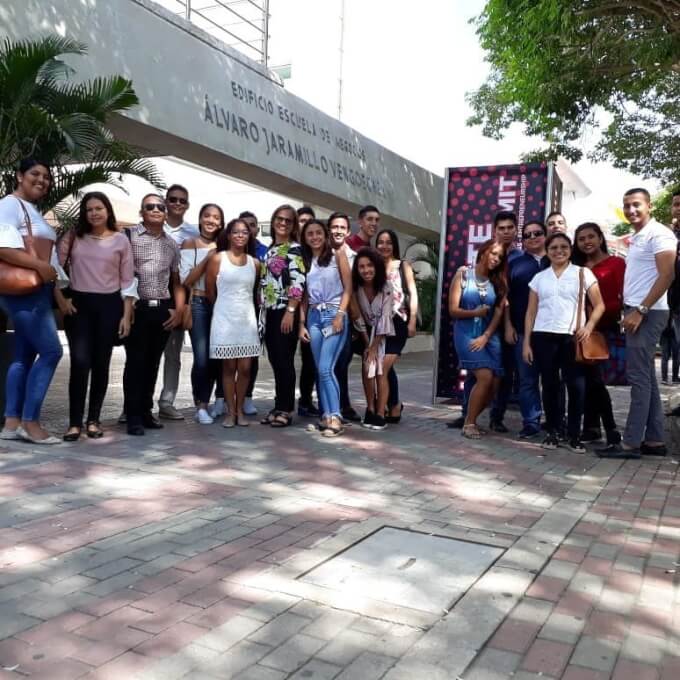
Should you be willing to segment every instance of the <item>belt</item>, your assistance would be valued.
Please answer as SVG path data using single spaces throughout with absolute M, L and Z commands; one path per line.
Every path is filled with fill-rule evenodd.
M 319 311 L 323 311 L 331 309 L 339 309 L 339 303 L 331 303 L 321 302 L 323 303 L 311 304 L 309 305 L 310 309 L 314 309 Z
M 167 299 L 140 299 L 139 302 L 140 305 L 148 307 L 159 307 L 166 304 L 170 304 L 171 301 L 168 297 Z

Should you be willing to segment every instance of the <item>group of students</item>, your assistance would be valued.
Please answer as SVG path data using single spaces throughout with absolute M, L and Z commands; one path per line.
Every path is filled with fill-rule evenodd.
M 545 223 L 534 221 L 524 224 L 518 248 L 517 218 L 513 212 L 502 211 L 495 215 L 493 237 L 478 249 L 475 264 L 459 268 L 449 286 L 448 307 L 453 323 L 453 339 L 461 370 L 465 369 L 463 416 L 448 425 L 462 430 L 463 436 L 477 440 L 486 432 L 477 422 L 484 409 L 490 406 L 490 430 L 508 432 L 502 419 L 515 381 L 522 420 L 521 439 L 535 438 L 545 429 L 543 448 L 556 449 L 560 444 L 577 453 L 585 452 L 585 444 L 605 438 L 604 446 L 595 450 L 602 457 L 625 458 L 665 454 L 663 410 L 656 380 L 655 355 L 660 338 L 669 321 L 669 300 L 677 299 L 680 280 L 680 235 L 653 219 L 650 195 L 644 188 L 633 188 L 623 196 L 623 211 L 633 230 L 626 259 L 609 254 L 605 233 L 591 221 L 577 227 L 571 241 L 563 214 L 551 213 Z M 603 373 L 603 362 L 580 362 L 576 347 L 597 330 L 607 339 L 625 334 L 626 379 L 631 388 L 631 405 L 623 435 L 619 432 Z M 674 217 L 680 218 L 680 193 L 673 196 Z
M 104 436 L 99 418 L 107 391 L 111 356 L 115 345 L 125 345 L 124 409 L 119 419 L 131 436 L 164 426 L 153 412 L 155 388 L 161 360 L 164 356 L 163 384 L 158 404 L 160 418 L 184 419 L 174 405 L 179 385 L 180 361 L 185 332 L 189 331 L 193 352 L 191 382 L 196 421 L 207 426 L 220 416 L 224 427 L 248 426 L 257 411 L 251 399 L 263 344 L 274 373 L 275 405 L 260 422 L 274 428 L 290 426 L 294 415 L 296 382 L 295 357 L 299 341 L 303 348 L 299 415 L 319 416 L 318 428 L 325 437 L 342 434 L 346 421 L 361 421 L 366 428 L 384 429 L 387 423 L 398 423 L 403 409 L 395 366 L 408 337 L 415 335 L 418 300 L 413 271 L 401 258 L 397 235 L 390 229 L 379 230 L 380 211 L 367 205 L 358 212 L 359 233 L 351 234 L 350 216 L 336 211 L 325 221 L 317 220 L 312 209 L 281 205 L 271 216 L 271 245 L 258 241 L 258 218 L 248 210 L 227 222 L 219 204 L 202 205 L 197 227 L 184 220 L 189 204 L 188 189 L 175 183 L 163 196 L 152 192 L 142 198 L 139 225 L 119 230 L 110 200 L 103 192 L 89 192 L 82 197 L 76 226 L 59 237 L 37 208 L 53 182 L 50 168 L 38 159 L 24 159 L 16 174 L 16 190 L 0 200 L 0 263 L 37 271 L 43 284 L 29 294 L 0 294 L 0 305 L 14 326 L 15 356 L 7 372 L 5 422 L 0 438 L 47 444 Z M 69 426 L 62 438 L 51 435 L 40 425 L 40 410 L 62 353 L 55 317 L 62 317 L 70 351 Z M 354 353 L 362 356 L 362 378 L 367 407 L 362 419 L 351 406 L 348 387 L 349 366 Z M 319 407 L 314 406 L 311 393 L 316 385 Z

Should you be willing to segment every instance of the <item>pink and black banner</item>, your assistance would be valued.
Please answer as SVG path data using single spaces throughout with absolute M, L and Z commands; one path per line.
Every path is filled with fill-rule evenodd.
M 522 233 L 523 225 L 532 220 L 543 220 L 550 209 L 546 204 L 557 204 L 553 188 L 553 167 L 547 163 L 528 163 L 515 165 L 452 168 L 447 170 L 446 176 L 443 230 L 440 245 L 442 255 L 439 320 L 439 332 L 434 397 L 458 398 L 462 396 L 462 376 L 458 368 L 458 360 L 453 343 L 452 322 L 448 313 L 449 286 L 458 268 L 463 265 L 474 263 L 478 247 L 492 237 L 493 219 L 497 211 L 512 210 L 518 217 L 518 234 Z

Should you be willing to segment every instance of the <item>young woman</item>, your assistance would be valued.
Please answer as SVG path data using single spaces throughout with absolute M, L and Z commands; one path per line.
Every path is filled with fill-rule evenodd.
M 401 260 L 398 238 L 395 232 L 389 229 L 383 229 L 376 236 L 376 248 L 384 260 L 388 282 L 392 288 L 394 335 L 386 340 L 386 355 L 395 357 L 387 377 L 390 391 L 387 404 L 388 412 L 386 418 L 387 423 L 396 423 L 400 421 L 403 405 L 400 400 L 398 378 L 394 367 L 405 345 L 407 338 L 415 337 L 418 305 L 418 295 L 412 268 L 408 262 Z
M 116 339 L 127 338 L 131 327 L 134 301 L 137 297 L 132 251 L 128 238 L 118 230 L 112 206 L 107 196 L 100 192 L 89 192 L 81 199 L 78 221 L 74 229 L 66 233 L 58 245 L 59 260 L 70 275 L 71 297 L 68 301 L 64 325 L 70 349 L 69 410 L 69 427 L 63 438 L 66 442 L 79 440 L 82 429 L 88 379 L 90 383 L 89 404 L 85 432 L 90 439 L 104 436 L 100 424 L 100 414 L 108 385 L 110 361 Z
M 386 340 L 394 334 L 392 289 L 387 280 L 384 259 L 374 250 L 366 246 L 360 249 L 356 256 L 352 270 L 352 283 L 355 294 L 353 301 L 355 308 L 353 315 L 357 320 L 356 325 L 363 338 L 365 348 L 362 365 L 362 377 L 367 406 L 362 425 L 369 429 L 383 430 L 386 426 L 385 413 L 389 392 L 389 387 L 387 375 L 396 358 L 394 354 L 387 356 L 386 351 Z
M 213 308 L 206 294 L 205 275 L 210 256 L 215 252 L 217 238 L 225 225 L 223 212 L 220 206 L 213 204 L 204 204 L 199 212 L 199 237 L 185 240 L 181 245 L 180 279 L 189 292 L 192 317 L 192 326 L 189 332 L 191 339 L 194 359 L 191 374 L 192 388 L 196 408 L 195 421 L 201 424 L 213 424 L 214 418 L 224 413 L 224 402 L 219 361 L 210 360 L 210 337 Z M 215 408 L 209 414 L 208 405 L 214 383 L 217 383 Z
M 242 409 L 249 382 L 252 358 L 260 355 L 261 347 L 255 311 L 255 293 L 259 280 L 259 262 L 254 258 L 255 243 L 247 224 L 243 220 L 235 219 L 230 221 L 217 239 L 217 251 L 209 260 L 206 276 L 206 290 L 209 301 L 214 305 L 210 333 L 210 358 L 222 360 L 222 373 L 224 394 L 228 407 L 223 423 L 223 427 L 248 426 L 250 422 Z
M 507 284 L 505 276 L 506 248 L 494 240 L 487 240 L 478 250 L 475 265 L 460 267 L 450 285 L 448 301 L 449 314 L 454 320 L 454 342 L 460 368 L 472 373 L 476 379 L 469 396 L 465 422 L 462 429 L 463 436 L 473 439 L 479 439 L 483 433 L 477 424 L 478 417 L 490 403 L 498 387 L 503 371 L 500 339 L 496 332 L 502 317 L 507 291 Z
M 56 298 L 61 308 L 65 312 L 63 296 L 54 292 L 57 278 L 56 255 L 53 248 L 56 237 L 54 230 L 44 219 L 35 205 L 45 198 L 52 182 L 51 172 L 46 164 L 34 159 L 24 159 L 16 174 L 17 186 L 13 193 L 0 200 L 0 260 L 8 264 L 35 270 L 44 284 L 34 292 L 22 295 L 4 294 L 0 301 L 13 323 L 15 344 L 14 358 L 7 371 L 6 390 L 5 423 L 0 438 L 5 439 L 24 439 L 39 444 L 58 444 L 62 439 L 50 435 L 40 424 L 40 411 L 55 370 L 62 354 L 51 302 Z M 32 245 L 28 243 L 29 225 L 33 236 Z
M 288 426 L 292 423 L 295 395 L 296 375 L 294 361 L 298 338 L 298 309 L 305 288 L 305 271 L 301 247 L 298 241 L 298 218 L 296 210 L 291 205 L 282 205 L 275 210 L 271 219 L 272 241 L 263 264 L 263 273 L 260 285 L 261 304 L 264 312 L 265 330 L 265 344 L 275 380 L 275 406 L 260 423 L 278 428 Z
M 604 234 L 596 223 L 584 223 L 577 228 L 574 237 L 574 245 L 572 261 L 575 265 L 587 267 L 596 277 L 604 306 L 604 311 L 595 329 L 604 333 L 619 332 L 619 323 L 623 306 L 623 286 L 625 270 L 625 259 L 609 254 Z M 619 445 L 621 438 L 614 417 L 611 399 L 602 376 L 602 364 L 584 365 L 585 381 L 584 417 L 582 442 L 598 441 L 601 437 L 600 421 L 604 426 L 607 444 Z
M 335 373 L 336 363 L 345 346 L 348 333 L 347 311 L 351 297 L 351 273 L 346 255 L 342 250 L 333 250 L 327 225 L 317 220 L 311 220 L 303 226 L 301 236 L 304 263 L 306 271 L 306 290 L 301 309 L 298 335 L 303 343 L 310 343 L 318 378 L 318 388 L 321 411 L 321 425 L 324 436 L 330 437 L 340 435 L 343 431 L 340 408 L 340 389 Z
M 595 275 L 587 268 L 579 267 L 571 263 L 572 245 L 568 235 L 556 232 L 546 239 L 546 249 L 550 267 L 536 274 L 529 284 L 530 289 L 523 344 L 523 359 L 530 364 L 537 363 L 542 383 L 542 396 L 548 431 L 542 446 L 547 449 L 555 449 L 558 445 L 558 433 L 561 424 L 559 402 L 561 390 L 560 375 L 566 384 L 568 395 L 567 447 L 573 452 L 584 453 L 585 449 L 581 441 L 581 423 L 584 406 L 585 378 L 583 365 L 575 362 L 575 341 L 585 341 L 595 328 L 605 309 Z M 592 306 L 590 317 L 585 321 L 579 294 L 581 273 L 583 277 L 584 294 Z M 577 332 L 578 315 L 581 315 L 581 324 Z

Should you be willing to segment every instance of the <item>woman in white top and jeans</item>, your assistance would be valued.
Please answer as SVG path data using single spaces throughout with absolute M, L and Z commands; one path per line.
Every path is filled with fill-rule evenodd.
M 40 411 L 55 370 L 63 352 L 57 333 L 52 304 L 53 298 L 57 298 L 61 306 L 64 299 L 55 289 L 57 274 L 54 244 L 56 237 L 55 231 L 44 219 L 34 204 L 45 198 L 52 182 L 51 170 L 43 163 L 34 159 L 25 159 L 20 165 L 16 175 L 17 187 L 13 193 L 0 200 L 0 259 L 8 264 L 35 270 L 44 283 L 37 291 L 23 295 L 0 295 L 0 303 L 7 312 L 14 326 L 15 356 L 7 372 L 6 389 L 5 424 L 0 437 L 4 439 L 24 439 L 41 444 L 58 444 L 62 439 L 50 435 L 39 423 Z M 29 221 L 36 255 L 26 251 Z
M 568 236 L 562 233 L 555 233 L 546 239 L 546 252 L 551 266 L 536 274 L 530 282 L 529 302 L 525 319 L 525 332 L 523 344 L 523 358 L 529 365 L 536 361 L 541 378 L 543 402 L 548 432 L 542 446 L 548 449 L 557 449 L 560 414 L 559 402 L 561 390 L 560 373 L 566 385 L 568 394 L 568 437 L 567 448 L 576 453 L 585 453 L 585 448 L 580 440 L 585 392 L 585 374 L 582 366 L 575 359 L 576 341 L 586 341 L 605 309 L 596 278 L 590 270 L 571 264 L 572 243 Z M 583 276 L 584 295 L 590 302 L 592 310 L 587 321 L 581 315 L 580 328 L 576 331 L 578 314 L 584 315 L 579 295 L 581 272 Z
M 219 361 L 209 359 L 209 338 L 213 307 L 206 294 L 205 275 L 210 256 L 216 252 L 216 240 L 225 224 L 222 208 L 215 204 L 204 204 L 199 211 L 199 238 L 185 240 L 181 245 L 180 280 L 191 293 L 190 301 L 192 314 L 192 326 L 189 332 L 191 340 L 194 359 L 191 374 L 192 389 L 196 409 L 195 420 L 201 424 L 212 424 L 215 417 L 224 413 L 224 402 Z M 214 383 L 217 383 L 215 408 L 210 414 L 207 409 Z
M 307 272 L 305 293 L 301 307 L 299 336 L 302 342 L 310 343 L 317 371 L 319 399 L 322 415 L 321 423 L 324 436 L 337 436 L 343 432 L 340 409 L 340 389 L 335 373 L 335 366 L 345 346 L 348 331 L 347 312 L 352 292 L 351 275 L 347 258 L 342 250 L 333 251 L 327 226 L 318 220 L 311 220 L 302 227 L 301 238 L 305 268 Z

